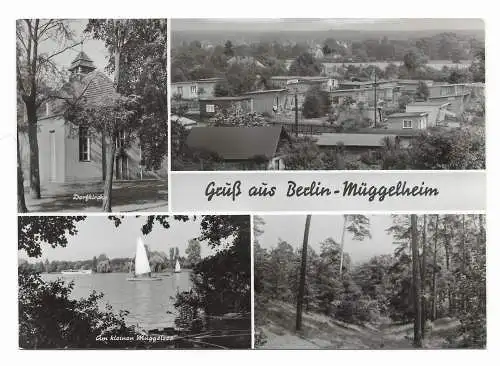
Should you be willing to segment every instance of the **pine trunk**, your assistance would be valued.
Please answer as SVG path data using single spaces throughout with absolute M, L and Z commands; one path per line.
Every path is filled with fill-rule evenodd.
M 436 215 L 435 229 L 434 236 L 433 259 L 432 283 L 432 315 L 431 319 L 434 320 L 437 318 L 437 284 L 436 280 L 437 264 L 437 243 L 438 239 L 439 219 L 439 215 Z
M 342 234 L 341 239 L 340 257 L 339 274 L 339 278 L 342 279 L 343 265 L 343 257 L 344 249 L 345 233 L 347 226 L 347 218 L 344 214 L 344 221 Z
M 296 327 L 296 331 L 300 331 L 302 323 L 302 314 L 303 302 L 305 287 L 306 272 L 307 258 L 307 252 L 309 232 L 311 217 L 311 215 L 307 215 L 306 220 L 303 240 L 302 255 L 301 267 L 300 278 L 297 301 Z
M 426 337 L 425 336 L 425 331 L 426 315 L 427 307 L 425 289 L 426 291 L 426 270 L 427 262 L 426 264 L 427 248 L 427 215 L 423 215 L 424 222 L 423 226 L 422 239 L 422 254 L 420 275 L 421 281 L 421 303 L 422 309 L 421 320 L 422 338 Z
M 414 213 L 411 216 L 411 238 L 412 260 L 412 272 L 414 311 L 415 311 L 414 326 L 414 336 L 413 343 L 414 347 L 418 348 L 422 348 L 422 330 L 421 326 L 422 322 L 421 310 L 422 311 L 420 298 L 421 290 L 420 278 L 419 269 L 418 241 L 417 216 Z

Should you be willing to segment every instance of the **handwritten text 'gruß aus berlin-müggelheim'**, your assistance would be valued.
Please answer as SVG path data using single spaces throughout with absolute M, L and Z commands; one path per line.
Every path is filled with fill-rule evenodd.
M 370 185 L 366 182 L 344 181 L 339 188 L 325 186 L 320 181 L 316 180 L 306 185 L 298 184 L 294 180 L 289 180 L 283 190 L 285 198 L 318 197 L 364 197 L 370 202 L 377 200 L 381 202 L 389 197 L 393 198 L 402 197 L 428 197 L 439 196 L 439 188 L 427 186 L 423 180 L 420 185 L 410 184 L 406 181 L 398 181 L 391 185 Z M 245 192 L 251 198 L 259 197 L 264 198 L 279 196 L 281 191 L 278 187 L 269 185 L 267 182 L 263 182 L 259 185 L 252 185 L 248 189 L 244 189 L 241 180 L 237 180 L 219 185 L 214 181 L 209 182 L 205 190 L 205 196 L 209 202 L 217 198 L 226 199 L 231 199 L 233 202 Z

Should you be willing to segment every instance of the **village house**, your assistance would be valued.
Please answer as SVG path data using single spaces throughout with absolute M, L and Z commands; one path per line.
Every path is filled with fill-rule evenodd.
M 449 111 L 448 109 L 451 103 L 447 101 L 426 101 L 410 103 L 406 106 L 406 113 L 421 113 L 426 112 L 428 115 L 426 124 L 427 128 L 442 125 L 446 118 L 446 116 L 455 117 L 455 114 Z
M 388 129 L 397 130 L 413 129 L 418 130 L 425 130 L 428 125 L 428 112 L 405 112 L 403 113 L 394 113 L 388 116 L 386 121 Z
M 103 180 L 103 169 L 102 160 L 103 152 L 101 135 L 94 131 L 89 126 L 77 126 L 64 119 L 65 104 L 60 100 L 55 100 L 44 104 L 39 111 L 38 120 L 38 134 L 37 132 L 39 155 L 40 181 L 42 185 L 49 183 L 85 183 Z M 100 100 L 103 96 L 115 93 L 112 80 L 102 72 L 97 70 L 92 61 L 82 50 L 72 62 L 69 69 L 73 82 L 79 83 L 84 91 L 83 98 L 90 102 Z M 133 141 L 130 147 L 122 149 L 124 135 L 117 141 L 118 147 L 114 170 L 114 178 L 118 180 L 139 179 L 150 177 L 158 177 L 157 172 L 145 171 L 142 162 L 141 148 L 138 141 Z M 29 147 L 27 136 L 20 136 L 20 147 L 24 170 L 29 168 Z M 162 169 L 166 175 L 166 162 Z M 24 177 L 29 177 L 26 170 Z
M 429 101 L 437 102 L 449 102 L 450 104 L 448 109 L 456 115 L 461 115 L 471 100 L 471 87 L 467 84 L 444 84 L 438 83 L 429 88 Z
M 189 81 L 175 82 L 171 83 L 170 89 L 171 91 L 171 95 L 175 96 L 179 99 L 184 100 L 197 100 L 201 98 L 208 98 L 214 96 L 215 86 L 218 82 L 222 80 L 221 78 L 208 78 L 202 79 Z
M 413 80 L 401 79 L 397 79 L 397 84 L 400 88 L 401 93 L 411 95 L 415 94 L 417 90 L 420 83 L 422 82 L 428 86 L 429 87 L 433 86 L 433 81 L 431 80 Z
M 408 148 L 412 140 L 421 133 L 421 131 L 413 130 L 372 129 L 363 129 L 356 132 L 350 133 L 324 133 L 318 136 L 316 143 L 321 149 L 337 149 L 341 147 L 348 156 L 356 157 L 365 152 L 372 152 L 381 150 L 383 148 L 385 139 L 392 139 L 400 148 Z
M 189 149 L 213 153 L 222 160 L 220 169 L 229 170 L 285 170 L 284 157 L 280 152 L 285 144 L 289 143 L 289 137 L 285 130 L 280 126 L 261 126 L 257 127 L 195 127 L 191 129 L 187 137 L 186 144 Z

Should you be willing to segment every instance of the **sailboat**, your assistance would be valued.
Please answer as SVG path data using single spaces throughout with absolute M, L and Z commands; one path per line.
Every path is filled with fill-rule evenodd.
M 127 278 L 127 281 L 158 281 L 163 279 L 159 277 L 151 277 L 151 271 L 149 263 L 145 246 L 141 238 L 137 238 L 137 242 L 135 260 L 135 270 L 133 273 L 130 267 L 130 273 L 134 276 Z
M 174 272 L 176 273 L 180 273 L 181 271 L 181 267 L 179 262 L 177 258 L 176 261 Z

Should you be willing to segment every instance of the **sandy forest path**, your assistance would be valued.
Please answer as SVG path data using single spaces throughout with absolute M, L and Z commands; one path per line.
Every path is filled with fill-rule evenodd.
M 377 326 L 348 324 L 320 314 L 309 312 L 303 312 L 303 324 L 301 332 L 295 332 L 295 308 L 292 304 L 276 301 L 269 301 L 264 305 L 256 304 L 255 318 L 256 322 L 256 348 L 271 349 L 412 349 L 412 340 L 413 328 L 412 324 L 405 324 L 399 325 L 388 323 L 384 323 Z M 446 335 L 455 332 L 459 322 L 449 319 L 443 319 L 435 322 L 429 335 L 424 344 L 425 348 L 443 348 Z M 259 342 L 262 338 L 264 343 Z

